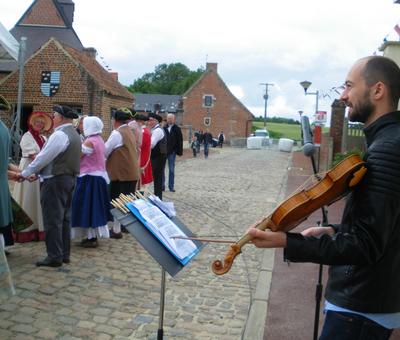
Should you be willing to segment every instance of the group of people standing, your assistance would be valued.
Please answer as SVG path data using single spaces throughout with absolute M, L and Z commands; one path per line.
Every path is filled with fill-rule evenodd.
M 52 115 L 42 112 L 33 112 L 28 119 L 29 128 L 20 141 L 22 156 L 19 167 L 8 165 L 8 178 L 16 181 L 13 194 L 15 200 L 33 221 L 33 225 L 16 234 L 17 242 L 25 242 L 35 240 L 45 240 L 47 255 L 43 260 L 36 262 L 37 266 L 57 267 L 70 262 L 70 239 L 78 239 L 83 247 L 98 247 L 98 238 L 122 238 L 121 227 L 118 221 L 114 221 L 110 230 L 107 223 L 113 220 L 110 201 L 122 193 L 129 194 L 154 183 L 154 193 L 161 199 L 165 181 L 164 172 L 167 158 L 169 167 L 168 188 L 174 193 L 174 168 L 176 155 L 182 155 L 182 134 L 180 129 L 175 123 L 175 116 L 168 113 L 166 125 L 161 127 L 162 117 L 156 113 L 141 115 L 128 108 L 120 108 L 112 113 L 112 121 L 113 131 L 105 142 L 102 137 L 104 124 L 99 117 L 91 115 L 80 117 L 69 106 L 55 105 Z M 6 193 L 2 193 L 2 216 L 0 234 L 6 238 L 6 245 L 13 245 L 13 235 L 11 231 L 12 218 L 10 200 Z M 9 160 L 6 154 L 7 144 L 3 144 L 4 159 Z M 1 136 L 3 141 L 9 140 L 9 136 Z M 73 124 L 79 117 L 79 127 Z M 7 174 L 0 179 L 7 182 Z M 8 129 L 2 124 L 5 135 Z M 1 188 L 7 188 L 8 194 L 8 184 Z M 45 134 L 50 134 L 48 140 Z
M 207 159 L 209 154 L 209 149 L 210 145 L 213 145 L 213 137 L 208 128 L 206 131 L 200 130 L 195 132 L 193 138 L 192 137 L 191 148 L 193 153 L 193 157 L 197 157 L 197 156 L 200 152 L 201 145 L 203 145 L 204 155 L 205 159 Z M 221 131 L 218 136 L 217 142 L 219 147 L 222 148 L 225 138 L 223 131 Z

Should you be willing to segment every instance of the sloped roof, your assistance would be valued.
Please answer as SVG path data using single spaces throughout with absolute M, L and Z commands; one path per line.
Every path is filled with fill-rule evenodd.
M 84 47 L 75 31 L 72 27 L 72 22 L 63 11 L 63 4 L 65 4 L 73 6 L 73 2 L 69 0 L 35 0 L 18 21 L 14 27 L 9 31 L 18 42 L 23 36 L 27 38 L 25 61 L 53 36 L 57 40 L 70 46 L 80 51 L 84 50 Z M 11 71 L 17 69 L 17 63 L 13 63 L 0 61 L 0 71 Z
M 154 111 L 155 105 L 161 105 L 161 111 L 173 113 L 176 113 L 179 108 L 180 102 L 183 96 L 177 95 L 150 94 L 146 94 L 134 93 L 135 100 L 134 109 L 137 111 Z
M 63 44 L 62 48 L 78 63 L 89 73 L 98 84 L 102 88 L 107 92 L 113 95 L 131 99 L 133 102 L 133 94 L 131 93 L 121 84 L 107 71 L 97 62 L 95 58 L 89 56 L 83 52 L 81 52 L 67 45 Z
M 19 20 L 16 25 L 20 26 L 25 25 L 55 26 L 62 27 L 67 27 L 67 24 L 63 15 L 62 10 L 58 5 L 58 2 L 53 0 L 35 0 Z

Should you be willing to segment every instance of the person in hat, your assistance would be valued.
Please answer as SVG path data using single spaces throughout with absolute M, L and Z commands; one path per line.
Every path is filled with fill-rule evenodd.
M 128 122 L 128 125 L 131 129 L 135 137 L 136 145 L 138 156 L 140 158 L 141 145 L 142 141 L 142 129 L 138 122 L 137 122 L 136 118 L 138 114 L 137 113 L 134 109 L 129 109 L 131 113 L 131 118 Z
M 147 185 L 153 182 L 152 168 L 150 159 L 151 151 L 151 134 L 149 130 L 146 126 L 146 122 L 148 121 L 148 117 L 138 113 L 135 117 L 136 120 L 141 127 L 142 133 L 142 139 L 140 155 L 140 189 L 144 189 Z
M 102 121 L 97 116 L 88 116 L 83 119 L 83 124 L 82 131 L 85 137 L 82 149 L 80 168 L 80 173 L 77 180 L 77 184 L 72 203 L 72 239 L 77 239 L 81 241 L 81 246 L 88 248 L 94 248 L 98 246 L 98 238 L 109 238 L 109 232 L 107 222 L 113 220 L 110 212 L 111 208 L 107 185 L 109 180 L 106 170 L 105 154 L 105 145 L 101 135 L 104 126 Z
M 139 164 L 138 155 L 135 137 L 128 123 L 132 118 L 132 112 L 127 108 L 120 108 L 112 113 L 112 124 L 114 129 L 105 144 L 106 167 L 110 180 L 110 196 L 111 200 L 119 197 L 121 193 L 126 194 L 135 193 L 137 182 L 139 178 Z M 121 227 L 120 222 L 115 220 L 112 228 L 110 231 L 110 237 L 118 239 L 122 238 Z
M 41 181 L 41 200 L 47 257 L 35 264 L 38 266 L 58 267 L 65 263 L 70 263 L 70 247 L 71 229 L 70 222 L 72 198 L 77 176 L 80 171 L 81 140 L 72 123 L 79 116 L 68 106 L 55 105 L 53 108 L 53 116 L 54 132 L 49 138 L 41 151 L 37 154 L 35 158 L 21 174 L 25 178 L 31 179 L 34 174 L 38 175 Z
M 162 121 L 162 117 L 156 113 L 149 113 L 148 118 L 148 125 L 151 130 L 151 158 L 152 170 L 154 185 L 154 194 L 162 200 L 162 185 L 163 173 L 166 161 L 167 153 L 167 139 L 164 131 L 160 124 Z
M 44 240 L 45 235 L 44 230 L 42 212 L 40 201 L 40 186 L 38 181 L 34 182 L 24 181 L 15 184 L 12 196 L 15 200 L 32 220 L 33 225 L 19 232 L 15 232 L 15 238 L 17 242 L 27 242 L 31 241 Z M 21 171 L 27 168 L 30 163 L 34 160 L 36 156 L 42 149 L 47 139 L 44 134 L 51 130 L 53 126 L 53 122 L 50 116 L 44 112 L 32 112 L 29 117 L 28 122 L 28 131 L 22 137 L 20 144 L 22 156 L 19 166 Z

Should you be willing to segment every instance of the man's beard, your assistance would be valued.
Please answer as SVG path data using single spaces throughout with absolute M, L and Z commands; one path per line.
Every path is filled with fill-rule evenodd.
M 375 106 L 372 104 L 368 96 L 369 94 L 370 93 L 366 92 L 363 99 L 361 100 L 359 104 L 352 107 L 352 111 L 349 114 L 349 120 L 352 122 L 358 122 L 365 123 L 375 110 Z

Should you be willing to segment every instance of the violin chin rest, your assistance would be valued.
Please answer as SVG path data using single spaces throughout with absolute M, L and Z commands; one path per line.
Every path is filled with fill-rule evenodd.
M 367 170 L 368 169 L 364 166 L 363 165 L 360 169 L 353 173 L 353 177 L 350 181 L 349 183 L 349 187 L 351 188 L 357 185 L 361 180 L 365 174 Z

